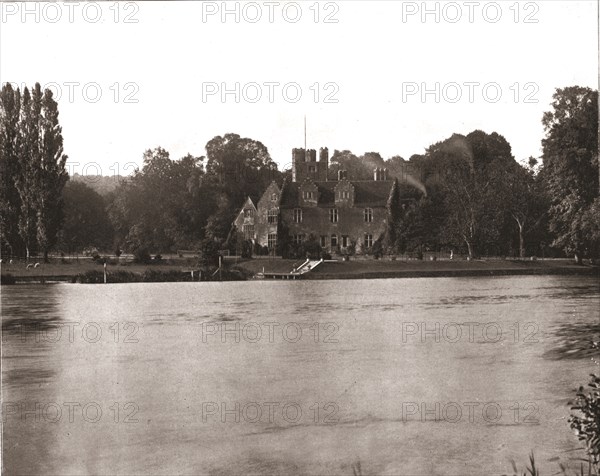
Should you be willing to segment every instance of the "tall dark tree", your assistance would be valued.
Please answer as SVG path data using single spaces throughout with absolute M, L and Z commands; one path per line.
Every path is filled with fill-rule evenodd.
M 535 176 L 532 168 L 528 169 L 515 162 L 494 170 L 492 178 L 495 191 L 497 196 L 503 198 L 502 207 L 506 212 L 510 225 L 509 229 L 516 229 L 518 237 L 518 249 L 520 258 L 525 258 L 527 240 L 545 221 L 548 209 L 547 196 L 539 178 Z
M 496 187 L 494 182 L 495 170 L 514 162 L 508 142 L 501 135 L 494 133 L 489 135 L 481 131 L 475 131 L 465 137 L 457 134 L 444 141 L 433 145 L 427 150 L 424 161 L 434 165 L 421 164 L 437 190 L 444 198 L 444 209 L 446 216 L 443 230 L 447 243 L 457 245 L 463 243 L 466 247 L 468 254 L 472 258 L 484 252 L 498 253 L 501 241 L 501 233 L 505 212 L 503 208 L 505 201 L 501 188 Z
M 69 181 L 63 189 L 64 214 L 65 218 L 61 232 L 59 241 L 61 248 L 67 251 L 80 251 L 88 247 L 95 247 L 102 250 L 110 249 L 113 244 L 113 232 L 103 197 L 84 183 Z
M 38 191 L 35 204 L 37 222 L 36 220 L 37 242 L 44 254 L 44 258 L 47 262 L 49 251 L 56 243 L 63 218 L 62 191 L 68 179 L 68 174 L 65 168 L 67 157 L 63 152 L 63 143 L 62 130 L 58 120 L 58 107 L 51 91 L 46 89 L 41 100 L 41 110 L 39 116 L 39 155 L 37 181 L 36 187 Z M 36 83 L 34 97 L 38 97 L 41 92 L 40 86 Z
M 128 180 L 123 182 L 115 191 L 109 207 L 109 214 L 115 230 L 117 240 L 132 251 L 141 247 L 155 251 L 173 251 L 179 248 L 188 248 L 197 245 L 202 238 L 207 215 L 211 214 L 216 202 L 204 193 L 202 184 L 203 178 L 202 158 L 194 157 L 189 154 L 177 161 L 172 160 L 166 150 L 158 148 L 144 152 L 144 166 Z
M 585 253 L 598 255 L 598 242 L 591 239 L 594 235 L 593 230 L 598 217 L 588 211 L 600 208 L 594 205 L 599 195 L 598 132 L 598 92 L 584 87 L 574 86 L 556 90 L 553 97 L 552 110 L 544 114 L 542 121 L 547 135 L 543 140 L 543 175 L 551 201 L 550 216 L 550 226 L 556 237 L 554 244 L 561 247 L 568 253 L 572 253 L 579 263 Z
M 279 176 L 274 175 L 277 170 L 277 166 L 272 160 L 267 148 L 259 141 L 241 137 L 237 134 L 228 133 L 223 136 L 216 136 L 206 144 L 207 158 L 206 168 L 207 178 L 220 187 L 227 195 L 233 206 L 237 207 L 241 205 L 249 195 L 256 203 L 266 187 Z
M 18 224 L 19 233 L 26 251 L 26 257 L 29 259 L 32 248 L 36 246 L 36 210 L 40 181 L 40 152 L 38 144 L 39 134 L 39 117 L 41 113 L 41 92 L 35 88 L 32 96 L 26 86 L 23 94 L 19 133 L 21 138 L 19 152 L 19 169 L 17 174 L 14 178 L 20 199 L 20 208 Z
M 337 180 L 338 172 L 340 170 L 346 170 L 349 179 L 354 180 L 368 180 L 373 178 L 373 169 L 363 160 L 348 150 L 335 150 L 330 159 L 330 172 L 331 178 Z M 372 154 L 370 157 L 373 158 Z
M 8 82 L 2 88 L 0 95 L 0 245 L 11 254 L 20 254 L 21 250 L 18 224 L 21 205 L 18 190 L 15 183 L 15 179 L 19 172 L 19 154 L 20 146 L 19 123 L 21 108 L 21 95 L 19 90 L 14 90 Z
M 10 85 L 4 85 L 0 97 L 0 166 L 2 173 L 2 192 L 0 192 L 0 209 L 2 213 L 2 245 L 6 244 L 12 251 L 24 249 L 28 259 L 32 249 L 36 247 L 42 250 L 46 261 L 50 249 L 56 242 L 62 219 L 62 190 L 68 178 L 65 166 L 67 157 L 63 152 L 62 130 L 58 118 L 58 107 L 50 90 L 43 91 L 37 82 L 31 92 L 25 87 L 22 98 L 19 90 L 14 91 Z M 17 245 L 17 234 L 21 243 Z
M 206 231 L 206 236 L 221 243 L 225 240 L 229 233 L 234 216 L 249 195 L 256 204 L 269 184 L 273 181 L 281 182 L 282 176 L 277 169 L 277 165 L 272 161 L 267 148 L 259 141 L 241 137 L 237 134 L 228 133 L 223 136 L 216 136 L 206 144 L 207 158 L 205 187 L 212 190 L 213 197 L 218 198 L 218 205 L 208 220 Z

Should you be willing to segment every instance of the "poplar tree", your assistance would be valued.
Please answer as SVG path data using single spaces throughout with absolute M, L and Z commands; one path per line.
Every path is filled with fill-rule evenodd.
M 48 252 L 56 243 L 63 220 L 63 212 L 62 191 L 68 179 L 68 175 L 65 168 L 67 157 L 63 152 L 63 144 L 62 129 L 58 121 L 58 107 L 51 91 L 46 89 L 41 100 L 41 112 L 39 116 L 39 133 L 38 137 L 39 155 L 36 187 L 39 192 L 36 196 L 35 208 L 36 212 L 36 220 L 37 242 L 44 254 L 44 258 L 47 262 Z M 36 84 L 36 95 L 41 92 L 38 84 Z
M 37 188 L 36 190 L 39 158 L 37 143 L 39 132 L 38 121 L 35 113 L 37 108 L 34 102 L 42 103 L 38 98 L 34 99 L 26 86 L 23 95 L 18 132 L 20 136 L 20 145 L 18 155 L 18 172 L 14 178 L 20 199 L 20 212 L 18 222 L 19 233 L 26 251 L 28 261 L 32 248 L 35 244 L 35 207 Z
M 50 90 L 43 91 L 37 82 L 31 92 L 25 87 L 22 98 L 19 89 L 15 90 L 8 84 L 3 87 L 0 96 L 0 164 L 2 190 L 0 194 L 0 202 L 2 243 L 7 245 L 14 252 L 24 248 L 28 260 L 33 249 L 37 248 L 43 251 L 45 261 L 51 248 L 55 244 L 62 222 L 62 190 L 69 177 L 65 169 L 67 156 L 63 154 L 63 144 L 62 131 L 58 121 L 58 107 Z M 20 237 L 20 244 L 15 243 Z
M 18 253 L 20 241 L 18 226 L 18 221 L 20 209 L 20 198 L 15 182 L 19 166 L 19 150 L 20 144 L 18 127 L 21 105 L 21 97 L 19 89 L 14 90 L 8 82 L 2 88 L 0 95 L 0 236 L 1 244 L 9 249 L 12 254 Z

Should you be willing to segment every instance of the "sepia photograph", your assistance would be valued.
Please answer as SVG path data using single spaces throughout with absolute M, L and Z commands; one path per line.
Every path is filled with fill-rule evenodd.
M 2 476 L 600 476 L 600 227 L 599 90 L 600 0 L 519 0 L 77 1 L 19 2 L 0 0 L 0 464 Z

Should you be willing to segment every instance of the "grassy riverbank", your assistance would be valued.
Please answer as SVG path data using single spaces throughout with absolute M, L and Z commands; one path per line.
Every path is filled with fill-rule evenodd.
M 304 275 L 302 279 L 363 279 L 386 278 L 481 276 L 581 274 L 600 275 L 599 266 L 577 265 L 571 260 L 561 259 L 551 259 L 534 261 L 524 260 L 457 260 L 423 261 L 413 260 L 405 261 L 384 260 L 353 260 L 346 262 L 325 262 L 311 272 Z M 214 267 L 200 269 L 193 260 L 179 259 L 172 259 L 159 263 L 152 264 L 120 263 L 107 264 L 108 282 L 171 282 L 209 280 L 240 280 L 247 279 L 263 271 L 267 273 L 289 273 L 302 260 L 261 259 L 233 261 L 227 260 L 223 272 L 219 275 Z M 27 269 L 23 263 L 2 265 L 3 283 L 33 283 L 59 281 L 66 282 L 103 283 L 103 266 L 90 260 L 82 260 L 65 263 L 57 260 L 46 264 L 40 263 L 39 267 Z
M 216 267 L 209 267 L 199 266 L 196 259 L 189 259 L 181 258 L 164 260 L 160 262 L 145 264 L 114 260 L 107 264 L 107 282 L 112 283 L 135 282 L 178 282 L 206 280 L 242 280 L 248 277 L 240 270 L 233 270 L 230 266 L 226 266 L 220 274 L 216 272 Z M 27 268 L 24 262 L 2 264 L 2 284 L 57 282 L 104 283 L 103 265 L 90 259 L 85 259 L 64 261 L 57 259 L 46 263 L 39 263 L 38 267 Z
M 419 277 L 487 276 L 502 275 L 536 275 L 571 274 L 599 274 L 599 268 L 587 265 L 576 265 L 572 260 L 560 259 L 550 259 L 537 261 L 519 260 L 476 260 L 472 261 L 460 260 L 426 261 L 356 260 L 345 262 L 326 262 L 320 265 L 313 271 L 306 274 L 303 279 L 363 279 L 386 278 Z M 298 261 L 290 260 L 254 260 L 244 262 L 237 266 L 245 269 L 248 273 L 255 274 L 262 271 L 276 273 L 289 272 Z

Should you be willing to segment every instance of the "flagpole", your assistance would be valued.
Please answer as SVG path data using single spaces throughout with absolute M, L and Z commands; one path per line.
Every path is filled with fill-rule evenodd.
M 305 145 L 304 149 L 307 150 L 307 134 L 306 119 L 306 115 L 304 115 L 304 145 Z

